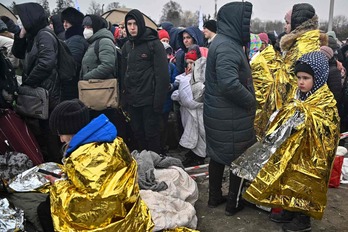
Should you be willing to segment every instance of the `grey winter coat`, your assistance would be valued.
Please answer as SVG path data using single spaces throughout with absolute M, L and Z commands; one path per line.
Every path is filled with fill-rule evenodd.
M 83 57 L 81 66 L 80 79 L 86 80 L 91 79 L 107 79 L 115 77 L 115 70 L 116 48 L 114 43 L 114 39 L 112 33 L 105 28 L 102 28 L 92 35 L 87 41 L 89 44 L 89 46 Z M 98 58 L 95 52 L 95 42 L 100 38 L 99 47 L 99 63 Z
M 210 46 L 207 60 L 206 73 L 204 107 L 204 122 L 206 134 L 207 154 L 215 161 L 222 164 L 228 165 L 256 141 L 254 129 L 254 122 L 256 103 L 250 67 L 242 46 L 248 42 L 250 33 L 249 29 L 252 6 L 249 2 L 233 2 L 225 5 L 221 8 L 217 17 L 217 24 L 218 30 L 215 38 Z

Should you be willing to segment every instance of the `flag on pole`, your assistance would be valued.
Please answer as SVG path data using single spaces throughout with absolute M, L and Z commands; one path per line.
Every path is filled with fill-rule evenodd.
M 199 11 L 198 26 L 200 30 L 203 30 L 203 16 L 201 6 L 200 7 Z
M 80 11 L 80 7 L 78 3 L 78 0 L 75 0 L 75 10 L 76 8 L 79 12 Z

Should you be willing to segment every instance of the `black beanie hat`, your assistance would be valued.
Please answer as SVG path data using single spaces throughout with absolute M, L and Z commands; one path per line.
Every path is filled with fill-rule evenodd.
M 298 3 L 300 4 L 295 4 L 292 9 L 291 20 L 291 31 L 295 30 L 300 25 L 308 20 L 312 19 L 315 15 L 315 10 L 312 5 L 311 5 L 307 3 Z
M 52 112 L 50 116 L 49 122 L 50 128 L 52 132 L 56 132 L 60 135 L 73 135 L 75 134 L 89 123 L 89 110 L 81 101 L 77 99 L 72 99 L 74 100 L 69 100 L 61 102 Z
M 212 32 L 216 33 L 217 29 L 217 25 L 215 20 L 209 20 L 205 22 L 203 26 L 205 28 L 206 28 Z
M 314 72 L 310 65 L 301 61 L 298 61 L 295 66 L 294 69 L 295 76 L 298 72 L 304 72 L 310 74 L 314 79 Z
M 81 26 L 83 21 L 84 17 L 83 13 L 82 13 L 76 9 L 72 7 L 69 7 L 67 8 L 61 12 L 61 18 L 62 22 L 65 20 L 71 24 L 73 26 Z

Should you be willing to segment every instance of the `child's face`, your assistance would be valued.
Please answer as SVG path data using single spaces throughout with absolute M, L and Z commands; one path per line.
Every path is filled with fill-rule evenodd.
M 298 88 L 299 88 L 301 92 L 306 93 L 310 91 L 313 88 L 314 82 L 313 76 L 305 72 L 299 72 L 295 75 L 297 76 L 297 80 Z
M 187 66 L 185 70 L 185 73 L 188 74 L 192 72 L 192 68 L 195 61 L 190 59 L 186 59 Z

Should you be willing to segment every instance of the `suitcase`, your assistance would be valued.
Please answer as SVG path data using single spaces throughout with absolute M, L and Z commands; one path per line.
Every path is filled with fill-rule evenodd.
M 34 165 L 37 165 L 43 163 L 43 157 L 38 144 L 33 134 L 29 130 L 27 126 L 20 116 L 16 114 L 13 110 L 9 109 L 0 109 L 0 153 L 3 154 L 8 151 L 14 151 L 23 153 L 27 155 L 32 161 Z

